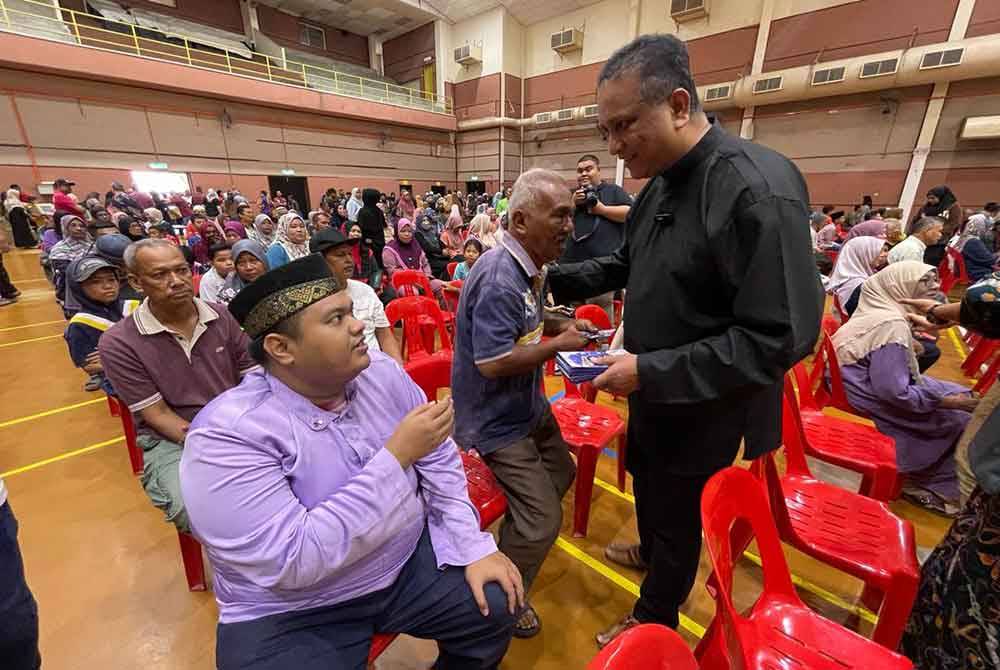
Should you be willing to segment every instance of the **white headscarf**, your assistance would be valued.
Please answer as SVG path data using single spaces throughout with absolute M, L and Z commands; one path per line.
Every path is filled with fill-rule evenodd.
M 846 305 L 856 288 L 877 271 L 873 264 L 881 253 L 885 244 L 884 239 L 868 236 L 852 238 L 847 241 L 839 252 L 834 270 L 829 279 L 828 292 L 837 296 L 842 307 Z
M 20 194 L 18 190 L 14 189 L 7 189 L 5 196 L 4 205 L 7 211 L 9 212 L 18 207 L 24 208 L 24 205 L 20 199 Z
M 908 309 L 897 301 L 901 299 L 917 297 L 919 281 L 936 268 L 918 261 L 900 261 L 890 265 L 864 282 L 857 308 L 849 321 L 838 329 L 832 339 L 838 361 L 841 366 L 854 364 L 878 349 L 889 344 L 898 344 L 907 349 L 911 378 L 916 383 L 920 382 L 919 368 L 913 348 L 913 337 L 907 317 Z
M 266 214 L 260 214 L 255 217 L 253 225 L 247 231 L 248 238 L 259 243 L 266 250 L 276 239 L 276 231 L 272 230 L 271 234 L 265 234 L 260 227 L 264 221 L 270 221 L 273 223 L 272 219 Z
M 286 252 L 290 261 L 306 256 L 310 253 L 309 248 L 308 241 L 301 244 L 296 244 L 291 241 L 288 236 L 288 228 L 290 223 L 296 219 L 304 223 L 302 218 L 297 212 L 290 212 L 280 217 L 278 222 L 277 231 L 274 244 L 278 244 L 282 246 Z

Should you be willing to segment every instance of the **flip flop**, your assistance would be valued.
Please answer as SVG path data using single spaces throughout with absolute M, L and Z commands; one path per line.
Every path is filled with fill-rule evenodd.
M 525 639 L 536 636 L 540 632 L 541 626 L 540 619 L 531 605 L 526 605 L 524 609 L 519 614 L 514 626 L 513 633 L 514 637 Z M 528 618 L 528 625 L 521 625 Z
M 909 488 L 903 490 L 901 494 L 903 498 L 912 504 L 923 508 L 947 518 L 955 518 L 959 510 L 958 506 L 946 501 L 933 492 L 918 488 Z

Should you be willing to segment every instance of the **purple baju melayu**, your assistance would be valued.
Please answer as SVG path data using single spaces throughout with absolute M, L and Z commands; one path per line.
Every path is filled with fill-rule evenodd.
M 895 439 L 898 470 L 913 483 L 929 490 L 950 501 L 958 500 L 959 496 L 953 449 L 971 417 L 970 413 L 960 410 L 939 408 L 939 402 L 947 395 L 967 393 L 969 389 L 960 385 L 935 379 L 924 375 L 919 384 L 913 383 L 908 364 L 909 353 L 903 345 L 892 343 L 876 349 L 856 363 L 840 366 L 846 393 L 852 406 L 871 417 L 881 432 Z

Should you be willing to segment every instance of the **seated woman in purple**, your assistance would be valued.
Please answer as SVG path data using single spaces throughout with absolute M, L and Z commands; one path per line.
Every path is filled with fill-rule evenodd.
M 931 266 L 915 261 L 900 261 L 875 274 L 864 283 L 857 309 L 851 319 L 832 336 L 847 395 L 852 406 L 871 417 L 881 432 L 895 439 L 898 470 L 905 477 L 903 495 L 911 501 L 938 512 L 951 515 L 958 510 L 959 493 L 954 453 L 955 447 L 978 401 L 963 386 L 920 375 L 911 325 L 912 312 L 898 302 L 903 299 L 931 298 L 940 292 L 937 271 Z
M 385 246 L 382 252 L 382 257 L 385 271 L 390 278 L 397 270 L 419 270 L 426 275 L 432 290 L 440 303 L 442 299 L 443 281 L 434 278 L 430 265 L 424 252 L 420 245 L 414 238 L 415 226 L 410 220 L 403 218 L 396 223 L 395 239 Z

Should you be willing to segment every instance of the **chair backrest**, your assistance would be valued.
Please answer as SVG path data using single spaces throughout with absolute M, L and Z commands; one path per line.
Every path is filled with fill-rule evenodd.
M 460 301 L 460 291 L 463 285 L 463 280 L 453 280 L 449 282 L 452 287 L 459 289 L 459 292 L 444 290 L 442 293 L 449 311 L 454 314 L 457 314 L 459 301 Z
M 813 389 L 815 388 L 816 382 L 807 369 L 805 363 L 801 361 L 791 368 L 798 391 L 799 407 L 804 410 L 817 411 L 821 409 L 816 399 Z M 814 369 L 817 367 L 814 362 Z
M 823 316 L 821 323 L 821 330 L 832 337 L 838 330 L 841 324 L 831 315 L 828 314 Z
M 438 391 L 442 388 L 450 388 L 452 361 L 452 352 L 442 352 L 441 355 L 419 357 L 406 363 L 405 370 L 426 395 L 429 402 L 437 399 Z
M 424 346 L 420 321 L 420 317 L 428 317 L 433 321 L 435 330 L 439 336 L 442 350 L 452 350 L 452 344 L 440 309 L 434 299 L 422 296 L 412 296 L 393 299 L 385 308 L 386 316 L 391 326 L 402 320 L 403 325 L 406 361 L 431 354 Z
M 842 305 L 838 296 L 835 292 L 833 295 L 833 305 L 840 319 L 840 323 L 846 323 L 850 317 L 846 312 Z
M 832 405 L 842 411 L 855 413 L 847 398 L 840 369 L 835 350 L 830 334 L 826 332 L 821 335 L 820 349 L 815 356 L 812 377 L 814 383 L 818 378 L 819 382 L 814 395 L 817 405 L 821 407 Z M 829 390 L 827 390 L 824 372 L 829 376 Z
M 785 375 L 783 382 L 782 430 L 782 440 L 785 452 L 787 472 L 791 474 L 812 476 L 805 456 L 806 438 L 795 390 L 790 375 Z
M 957 281 L 963 281 L 968 282 L 969 278 L 966 269 L 963 255 L 958 249 L 948 246 L 946 248 L 947 258 L 950 258 L 954 264 L 953 272 Z
M 576 308 L 574 315 L 576 319 L 585 319 L 590 321 L 598 328 L 602 330 L 609 330 L 612 326 L 608 316 L 604 309 L 596 305 L 583 305 Z
M 728 467 L 715 474 L 705 486 L 701 501 L 701 512 L 705 541 L 717 586 L 715 595 L 716 613 L 730 647 L 730 660 L 734 668 L 749 666 L 748 655 L 754 650 L 742 648 L 737 623 L 744 620 L 732 601 L 733 573 L 734 562 L 742 553 L 742 548 L 732 546 L 733 528 L 749 528 L 756 540 L 762 561 L 763 579 L 762 598 L 783 600 L 793 605 L 804 607 L 794 589 L 777 530 L 769 508 L 765 492 L 758 480 L 742 468 Z
M 588 664 L 587 670 L 698 670 L 698 663 L 690 649 L 677 632 L 664 626 L 656 624 L 643 624 L 630 629 L 619 635 Z
M 447 275 L 449 279 L 453 279 L 455 272 L 459 262 L 453 261 L 447 264 Z
M 434 296 L 427 277 L 421 270 L 401 269 L 394 272 L 391 278 L 393 286 L 397 293 L 401 297 L 409 297 L 421 295 L 428 296 Z

